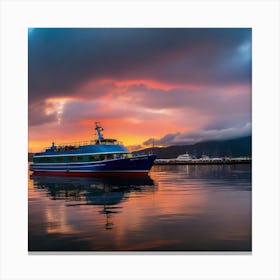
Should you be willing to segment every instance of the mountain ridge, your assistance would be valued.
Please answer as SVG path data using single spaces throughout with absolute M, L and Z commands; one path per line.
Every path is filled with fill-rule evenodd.
M 178 156 L 187 152 L 192 156 L 199 158 L 203 155 L 206 155 L 210 157 L 239 157 L 246 156 L 251 157 L 252 151 L 252 136 L 247 136 L 226 140 L 212 140 L 200 142 L 194 144 L 182 145 L 175 145 L 164 147 L 154 147 L 138 150 L 133 153 L 152 153 L 157 154 L 158 158 L 166 159 L 169 158 L 175 158 Z

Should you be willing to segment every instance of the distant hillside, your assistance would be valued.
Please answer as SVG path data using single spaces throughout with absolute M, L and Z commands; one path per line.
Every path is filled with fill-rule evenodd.
M 179 155 L 183 154 L 187 152 L 191 155 L 200 158 L 203 154 L 212 157 L 225 157 L 227 156 L 232 157 L 236 157 L 247 156 L 251 157 L 252 149 L 251 150 L 252 145 L 252 141 L 251 136 L 244 137 L 235 139 L 218 141 L 210 141 L 202 142 L 190 145 L 170 146 L 161 148 L 157 147 L 140 150 L 134 153 L 147 153 L 152 152 L 158 156 L 158 158 L 175 158 Z

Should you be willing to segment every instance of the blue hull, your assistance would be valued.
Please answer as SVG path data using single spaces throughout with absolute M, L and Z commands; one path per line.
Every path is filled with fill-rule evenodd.
M 127 173 L 131 172 L 136 173 L 148 173 L 150 170 L 156 158 L 156 155 L 146 155 L 144 156 L 138 156 L 130 158 L 109 160 L 91 162 L 71 163 L 32 163 L 30 166 L 30 170 L 36 173 L 43 173 L 43 172 L 55 174 L 61 174 L 63 173 L 68 174 L 97 173 L 120 173 L 118 172 Z

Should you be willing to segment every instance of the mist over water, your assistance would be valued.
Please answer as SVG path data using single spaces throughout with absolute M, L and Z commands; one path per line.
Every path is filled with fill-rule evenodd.
M 29 174 L 29 233 L 29 251 L 251 251 L 251 164 L 242 165 L 216 165 L 154 166 L 148 176 L 134 178 L 128 177 L 101 177 L 97 178 L 36 176 Z

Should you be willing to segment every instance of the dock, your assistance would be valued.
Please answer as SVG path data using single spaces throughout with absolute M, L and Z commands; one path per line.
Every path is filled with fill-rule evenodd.
M 251 158 L 247 157 L 244 157 L 240 158 L 213 158 L 203 159 L 205 158 L 193 159 L 182 160 L 174 159 L 156 159 L 155 161 L 155 165 L 199 165 L 206 164 L 204 165 L 217 164 L 251 164 L 252 160 Z

